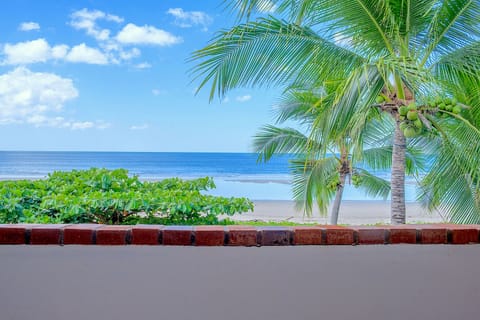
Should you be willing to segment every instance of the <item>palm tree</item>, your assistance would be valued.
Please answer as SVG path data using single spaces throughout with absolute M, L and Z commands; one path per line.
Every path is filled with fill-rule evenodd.
M 438 115 L 452 113 L 434 106 L 428 105 L 427 101 L 434 96 L 439 96 L 443 99 L 454 98 L 455 89 L 466 80 L 473 81 L 480 76 L 480 2 L 476 0 L 312 0 L 233 0 L 228 3 L 239 12 L 239 16 L 248 18 L 258 10 L 265 10 L 267 5 L 284 19 L 269 16 L 246 22 L 221 32 L 204 48 L 193 53 L 192 59 L 199 62 L 193 70 L 194 77 L 201 79 L 199 89 L 210 83 L 210 98 L 223 95 L 230 89 L 245 86 L 300 86 L 312 83 L 319 87 L 334 80 L 338 85 L 335 102 L 327 125 L 321 127 L 321 136 L 326 137 L 347 130 L 352 139 L 353 151 L 356 155 L 362 151 L 362 131 L 367 122 L 367 110 L 373 106 L 380 108 L 394 120 L 391 182 L 391 220 L 393 224 L 405 223 L 405 165 L 406 143 L 405 130 L 409 137 L 421 133 L 417 129 L 401 127 L 404 116 L 399 113 L 400 108 L 415 103 L 419 108 L 415 112 L 420 118 L 423 133 L 427 130 L 437 130 L 444 138 L 453 131 L 442 127 L 442 121 L 438 121 Z M 456 124 L 463 129 L 463 136 L 456 137 L 461 145 L 468 145 L 468 137 L 476 136 L 474 144 L 478 144 L 480 136 L 466 119 L 456 115 Z M 464 155 L 464 162 L 470 164 L 466 170 L 476 164 L 479 153 Z M 375 103 L 376 98 L 381 94 L 385 101 Z M 460 100 L 464 107 L 468 107 L 467 101 Z M 450 151 L 449 157 L 459 157 Z
M 372 174 L 364 168 L 381 169 L 390 169 L 392 148 L 391 143 L 392 121 L 379 121 L 382 116 L 376 109 L 370 109 L 370 123 L 365 127 L 364 141 L 368 148 L 364 150 L 360 159 L 352 156 L 350 138 L 343 133 L 334 141 L 325 141 L 318 135 L 313 134 L 310 130 L 316 130 L 320 121 L 330 110 L 334 96 L 331 92 L 320 96 L 311 91 L 295 90 L 290 90 L 284 96 L 278 107 L 277 123 L 294 120 L 299 121 L 306 132 L 310 132 L 308 136 L 297 129 L 266 126 L 254 137 L 254 150 L 259 153 L 259 161 L 267 161 L 275 154 L 289 153 L 295 155 L 295 159 L 291 161 L 291 170 L 293 177 L 293 195 L 298 208 L 303 210 L 307 215 L 311 214 L 314 200 L 321 214 L 326 214 L 328 206 L 334 198 L 329 223 L 336 226 L 345 185 L 353 181 L 354 186 L 362 188 L 369 196 L 386 198 L 391 190 L 387 181 Z M 415 148 L 409 148 L 407 154 L 407 169 L 409 174 L 416 174 L 423 166 L 423 159 Z M 327 149 L 321 148 L 322 144 L 328 144 Z M 327 150 L 329 154 L 324 154 L 322 150 Z

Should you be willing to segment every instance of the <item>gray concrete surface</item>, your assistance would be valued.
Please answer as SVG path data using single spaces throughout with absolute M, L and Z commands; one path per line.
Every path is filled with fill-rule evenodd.
M 186 247 L 160 247 L 4 246 L 0 246 L 0 320 L 49 319 L 102 319 L 186 319 L 212 320 L 225 319 L 293 320 L 324 319 L 478 319 L 480 314 L 480 245 L 462 246 L 442 246 L 401 245 L 397 246 L 321 247 L 204 248 Z

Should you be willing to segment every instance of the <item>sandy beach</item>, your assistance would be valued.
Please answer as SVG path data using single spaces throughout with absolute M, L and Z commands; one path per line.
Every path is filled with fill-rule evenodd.
M 302 212 L 296 211 L 293 201 L 273 201 L 263 200 L 261 201 L 254 201 L 255 207 L 254 212 L 244 213 L 240 215 L 235 215 L 233 219 L 239 221 L 248 221 L 252 220 L 263 221 L 287 221 L 301 223 L 317 223 L 324 224 L 328 222 L 328 218 L 320 215 L 318 210 L 314 210 L 312 217 L 304 217 Z M 390 223 L 390 202 L 386 201 L 344 201 L 340 209 L 339 219 L 338 224 L 358 225 L 384 223 Z M 430 213 L 421 207 L 419 203 L 412 203 L 407 203 L 407 223 L 436 223 L 445 221 L 438 211 Z

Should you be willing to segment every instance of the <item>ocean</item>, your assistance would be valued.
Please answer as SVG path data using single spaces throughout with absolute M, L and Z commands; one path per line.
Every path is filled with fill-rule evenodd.
M 267 163 L 257 163 L 257 154 L 249 153 L 177 153 L 155 152 L 56 152 L 0 151 L 0 180 L 21 179 L 35 179 L 44 178 L 53 171 L 68 171 L 74 169 L 87 169 L 94 167 L 113 169 L 118 168 L 125 168 L 133 175 L 138 175 L 141 180 L 157 180 L 172 177 L 178 177 L 186 179 L 209 176 L 214 178 L 217 188 L 209 192 L 209 194 L 230 197 L 245 197 L 255 200 L 292 200 L 288 162 L 290 156 L 286 155 L 274 157 Z M 344 194 L 344 200 L 363 200 L 368 201 L 384 199 L 368 198 L 361 190 L 347 185 Z M 406 201 L 415 201 L 415 182 L 407 179 L 406 190 Z M 377 172 L 381 177 L 388 178 L 389 172 Z

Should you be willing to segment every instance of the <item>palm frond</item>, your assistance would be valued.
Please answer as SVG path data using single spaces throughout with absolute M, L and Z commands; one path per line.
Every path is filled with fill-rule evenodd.
M 317 93 L 312 90 L 288 90 L 282 97 L 276 108 L 277 119 L 276 120 L 278 124 L 288 120 L 292 120 L 297 121 L 303 124 L 312 124 L 317 117 L 321 116 L 322 112 L 332 104 L 332 95 L 328 95 L 327 93 Z
M 259 154 L 258 161 L 268 161 L 275 154 L 283 153 L 304 154 L 310 144 L 315 143 L 310 141 L 305 135 L 296 129 L 288 128 L 282 128 L 266 125 L 254 136 L 253 145 L 253 150 Z
M 332 140 L 336 140 L 338 136 L 345 135 L 346 131 L 352 140 L 353 145 L 358 144 L 361 137 L 360 131 L 366 124 L 369 117 L 369 110 L 385 84 L 383 78 L 375 66 L 368 66 L 354 70 L 343 85 L 338 88 L 336 101 L 327 117 L 322 118 L 313 125 L 319 129 L 321 135 Z M 356 132 L 349 132 L 353 126 L 357 128 Z
M 389 1 L 390 10 L 395 22 L 394 24 L 400 37 L 414 37 L 428 26 L 433 16 L 432 8 L 437 0 L 404 0 L 402 1 L 394 0 Z
M 317 35 L 314 31 L 270 17 L 238 26 L 217 35 L 211 43 L 204 48 L 193 53 L 190 61 L 200 62 L 190 71 L 195 79 L 203 79 L 198 87 L 198 91 L 211 81 L 210 100 L 216 94 L 221 97 L 230 89 L 241 86 L 267 86 L 283 85 L 294 82 L 305 83 L 316 83 L 321 79 L 327 79 L 333 74 L 341 76 L 347 74 L 352 69 L 362 64 L 362 58 L 351 52 L 327 41 Z
M 457 94 L 462 91 L 464 87 L 472 89 L 473 88 L 479 88 L 471 83 L 477 82 L 480 77 L 480 40 L 471 45 L 459 49 L 449 54 L 443 56 L 435 63 L 431 66 L 433 75 L 435 76 L 448 91 L 453 92 Z M 466 100 L 471 97 L 467 97 L 463 99 Z M 475 93 L 470 92 L 471 95 L 472 93 L 475 97 Z
M 315 201 L 322 215 L 327 215 L 328 206 L 335 195 L 335 189 L 328 188 L 328 184 L 338 175 L 337 167 L 338 163 L 337 159 L 330 157 L 325 158 L 316 160 L 302 159 L 291 161 L 290 167 L 293 177 L 292 187 L 293 197 L 296 203 L 297 208 L 304 210 L 305 214 L 310 217 Z
M 437 60 L 439 56 L 448 54 L 463 47 L 469 46 L 480 38 L 480 31 L 478 25 L 478 21 L 480 21 L 480 2 L 476 0 L 451 0 L 447 1 L 438 1 L 437 5 L 434 7 L 435 13 L 431 22 L 430 27 L 427 32 L 425 43 L 428 44 L 423 56 L 422 64 Z
M 390 182 L 386 180 L 372 174 L 366 170 L 361 168 L 357 168 L 355 169 L 361 180 L 360 188 L 364 190 L 365 194 L 370 197 L 387 199 L 390 192 Z

